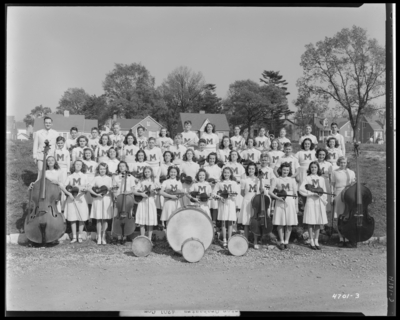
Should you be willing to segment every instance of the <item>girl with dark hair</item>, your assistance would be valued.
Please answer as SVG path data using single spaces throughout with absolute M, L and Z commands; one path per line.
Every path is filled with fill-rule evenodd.
M 107 162 L 108 158 L 109 160 L 107 153 L 108 151 L 111 147 L 112 143 L 109 137 L 109 135 L 105 134 L 103 134 L 100 139 L 99 142 L 96 155 L 97 161 L 98 163 L 103 162 Z
M 84 149 L 87 148 L 88 148 L 88 138 L 85 136 L 82 135 L 77 138 L 77 147 L 75 147 L 72 151 L 72 162 L 74 162 L 79 159 L 80 160 L 84 159 L 83 158 Z
M 96 225 L 97 235 L 97 244 L 106 244 L 106 233 L 108 225 L 108 220 L 112 218 L 112 184 L 112 179 L 109 175 L 107 163 L 101 163 L 97 166 L 96 171 L 97 175 L 91 183 L 90 185 L 89 192 L 94 196 L 93 198 L 90 219 L 96 219 L 97 223 Z M 95 193 L 92 189 L 94 187 L 101 187 L 105 185 L 108 189 L 107 193 L 103 195 Z
M 205 128 L 205 130 L 202 135 L 201 138 L 205 140 L 206 142 L 206 147 L 205 149 L 210 152 L 215 152 L 217 151 L 217 147 L 219 143 L 219 138 L 217 134 L 215 134 L 215 125 L 211 124 L 213 123 L 208 123 Z
M 298 160 L 292 153 L 292 147 L 291 143 L 286 143 L 284 146 L 284 155 L 279 158 L 276 162 L 275 166 L 274 167 L 274 172 L 275 176 L 279 176 L 278 170 L 280 167 L 282 163 L 289 163 L 291 166 L 292 177 L 296 177 L 297 173 L 298 170 L 300 166 Z
M 325 186 L 328 191 L 328 192 L 332 192 L 331 183 L 332 169 L 333 169 L 332 165 L 328 160 L 327 162 L 328 157 L 328 153 L 326 149 L 322 148 L 320 148 L 316 150 L 316 156 L 318 160 L 318 164 L 320 168 L 322 177 L 323 177 L 325 182 Z M 326 208 L 326 212 L 331 212 L 331 205 L 332 199 L 331 195 L 327 195 L 328 202 Z
M 295 179 L 292 178 L 292 165 L 288 162 L 283 162 L 277 170 L 278 176 L 277 178 L 273 179 L 269 193 L 270 197 L 276 200 L 274 213 L 272 221 L 273 225 L 277 225 L 277 228 L 280 242 L 278 246 L 280 250 L 288 249 L 288 247 L 292 226 L 298 224 L 297 216 L 298 208 L 298 203 L 297 198 L 291 197 L 289 196 L 285 199 L 274 194 L 273 191 L 277 188 L 279 191 L 284 190 L 289 195 L 297 195 L 297 185 Z M 285 228 L 285 232 L 282 230 Z
M 316 161 L 317 160 L 315 156 L 314 145 L 311 140 L 312 139 L 306 138 L 302 141 L 301 148 L 302 150 L 298 151 L 295 156 L 297 159 L 299 163 L 300 167 L 297 176 L 296 174 L 296 179 L 299 185 L 302 183 L 306 176 L 309 165 L 312 161 Z
M 268 137 L 264 134 L 266 134 L 266 129 L 262 127 L 259 131 L 259 135 L 254 139 L 254 144 L 256 149 L 261 152 L 269 150 L 271 142 L 270 137 Z
M 125 137 L 123 148 L 120 151 L 120 160 L 123 160 L 127 162 L 129 169 L 129 171 L 133 171 L 133 164 L 135 163 L 136 159 L 136 155 L 139 150 L 140 149 L 136 146 L 137 142 L 136 138 L 130 131 Z
M 327 161 L 329 161 L 332 165 L 332 169 L 334 170 L 338 168 L 337 161 L 340 157 L 344 156 L 341 150 L 340 148 L 339 150 L 339 144 L 336 138 L 334 137 L 330 137 L 327 141 L 327 148 L 328 156 Z
M 145 149 L 147 146 L 147 137 L 144 136 L 144 131 L 146 130 L 143 126 L 139 126 L 137 129 L 137 141 L 139 149 Z
M 167 179 L 162 183 L 160 193 L 164 198 L 164 204 L 162 212 L 160 219 L 164 228 L 166 227 L 166 222 L 173 213 L 182 206 L 182 201 L 177 195 L 171 194 L 165 191 L 177 192 L 183 190 L 181 181 L 179 180 L 179 176 L 180 172 L 179 168 L 175 166 L 171 166 L 168 168 Z
M 200 168 L 199 164 L 193 161 L 194 153 L 193 149 L 188 149 L 183 157 L 184 160 L 180 166 L 181 172 L 181 173 L 186 175 L 187 177 L 191 177 L 193 182 L 195 179 L 196 175 Z M 190 187 L 192 183 L 188 184 L 187 182 L 183 183 L 183 189 L 185 192 L 189 192 Z M 191 205 L 190 201 L 188 197 L 184 197 L 183 200 L 183 205 Z
M 246 145 L 245 147 L 246 142 L 244 138 L 240 135 L 240 126 L 235 126 L 234 129 L 234 135 L 230 138 L 232 147 L 232 150 L 235 150 L 240 152 L 245 149 Z
M 95 177 L 97 166 L 98 168 L 98 164 L 94 159 L 94 153 L 92 149 L 88 147 L 84 149 L 83 163 L 84 163 L 87 169 L 86 172 L 87 180 L 88 184 L 91 184 Z M 89 216 L 92 205 L 93 199 L 90 192 L 86 192 L 86 195 L 85 195 L 87 203 L 89 207 Z
M 112 147 L 108 150 L 107 154 L 109 159 L 106 162 L 108 166 L 109 172 L 111 174 L 116 174 L 117 169 L 120 162 L 117 157 L 117 152 L 114 147 Z M 129 166 L 128 169 L 129 171 Z
M 260 187 L 260 180 L 256 176 L 258 173 L 257 165 L 252 161 L 246 168 L 246 178 L 241 181 L 241 194 L 243 198 L 241 209 L 239 213 L 238 219 L 238 223 L 244 225 L 244 230 L 245 236 L 248 240 L 248 232 L 249 230 L 250 218 L 254 215 L 254 211 L 252 207 L 252 199 L 255 195 L 259 193 Z M 257 242 L 254 242 L 254 248 L 257 249 L 259 248 Z
M 271 149 L 268 153 L 271 159 L 270 166 L 273 170 L 274 169 L 278 160 L 283 156 L 284 156 L 284 152 L 283 152 L 279 150 L 279 146 L 280 144 L 278 139 L 273 139 L 271 142 Z M 282 151 L 283 149 L 283 144 L 282 146 Z
M 310 247 L 314 250 L 321 250 L 318 241 L 320 226 L 328 223 L 327 219 L 326 210 L 327 198 L 326 194 L 320 194 L 312 192 L 306 189 L 306 185 L 311 185 L 314 187 L 318 187 L 322 188 L 324 192 L 327 192 L 325 185 L 325 181 L 323 177 L 321 177 L 321 171 L 317 161 L 314 161 L 309 164 L 309 168 L 307 171 L 307 176 L 302 183 L 299 190 L 300 193 L 307 198 L 304 211 L 303 223 L 308 225 L 308 229 L 310 238 Z
M 148 165 L 146 161 L 147 161 L 147 156 L 144 150 L 140 149 L 136 154 L 135 160 L 136 160 L 134 164 L 132 166 L 132 172 L 138 174 L 144 173 L 143 172 L 144 168 Z
M 206 159 L 206 163 L 204 166 L 205 171 L 208 173 L 208 179 L 214 179 L 210 181 L 210 185 L 212 189 L 213 194 L 215 191 L 216 185 L 219 181 L 221 176 L 222 170 L 216 163 L 217 159 L 217 154 L 214 152 L 210 152 L 212 153 L 209 153 Z M 217 220 L 218 206 L 218 200 L 214 199 L 210 199 L 210 209 L 214 225 L 216 225 Z
M 87 191 L 88 187 L 88 183 L 86 174 L 86 166 L 82 160 L 76 160 L 73 164 L 71 170 L 72 174 L 68 176 L 65 182 L 66 186 L 78 187 L 79 192 L 74 198 L 71 194 L 67 194 L 68 198 L 66 199 L 65 212 L 65 218 L 71 222 L 71 226 L 73 237 L 71 243 L 77 242 L 82 243 L 81 233 L 83 232 L 84 223 L 89 219 L 89 213 L 88 206 L 85 195 Z M 78 235 L 77 232 L 77 224 L 78 226 Z
M 156 146 L 158 146 L 163 152 L 168 149 L 168 147 L 173 145 L 173 140 L 170 138 L 166 128 L 161 128 L 159 135 L 159 139 L 158 137 L 156 141 Z
M 212 188 L 208 182 L 207 183 L 208 175 L 208 174 L 206 170 L 202 168 L 197 173 L 195 179 L 196 177 L 196 182 L 190 187 L 189 192 L 197 192 L 200 194 L 204 193 L 208 196 L 210 197 L 212 192 Z M 209 204 L 210 201 L 203 201 L 199 200 L 200 209 L 204 210 L 211 219 Z
M 245 169 L 242 164 L 238 163 L 241 159 L 239 154 L 238 151 L 236 151 L 232 150 L 229 156 L 229 161 L 223 168 L 223 169 L 227 167 L 231 168 L 234 178 L 235 179 L 237 184 L 240 185 L 240 183 L 241 179 L 246 177 L 245 173 Z M 235 199 L 236 203 L 236 210 L 239 211 L 242 205 L 243 198 L 239 192 Z M 238 188 L 240 188 L 239 185 Z
M 241 157 L 248 162 L 250 162 L 259 163 L 260 157 L 262 152 L 254 148 L 255 139 L 253 137 L 249 137 L 246 143 L 247 149 L 245 150 L 241 153 Z
M 218 159 L 225 165 L 229 160 L 229 156 L 232 149 L 232 147 L 230 143 L 230 140 L 228 136 L 223 136 L 223 138 L 221 140 L 218 152 Z

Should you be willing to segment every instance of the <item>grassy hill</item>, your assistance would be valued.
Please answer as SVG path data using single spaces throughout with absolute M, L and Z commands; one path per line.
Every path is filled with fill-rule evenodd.
M 7 234 L 12 233 L 23 232 L 23 226 L 29 200 L 27 189 L 30 183 L 36 180 L 37 174 L 37 169 L 32 158 L 32 141 L 7 141 L 7 157 L 6 194 L 7 206 L 6 219 Z M 375 220 L 375 236 L 382 236 L 386 234 L 386 145 L 372 145 L 366 144 L 361 146 L 361 156 L 360 160 L 361 174 L 361 180 L 371 191 L 373 195 L 373 202 L 369 207 L 369 211 Z M 350 163 L 349 167 L 355 171 L 355 164 L 354 157 L 349 147 L 349 151 L 348 155 Z M 299 148 L 298 144 L 293 143 L 295 153 Z

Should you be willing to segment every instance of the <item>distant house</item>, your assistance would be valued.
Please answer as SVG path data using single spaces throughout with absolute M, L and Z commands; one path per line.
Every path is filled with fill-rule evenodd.
M 25 140 L 29 140 L 29 138 L 28 134 L 24 133 L 18 133 L 17 136 L 17 140 L 22 140 L 20 141 Z
M 191 130 L 196 132 L 200 138 L 204 131 L 207 124 L 211 123 L 215 125 L 216 133 L 220 139 L 225 135 L 229 137 L 229 132 L 230 130 L 228 122 L 225 114 L 208 114 L 201 111 L 198 113 L 180 113 L 180 120 L 181 120 L 178 124 L 178 132 L 184 132 L 184 121 L 190 120 L 192 124 Z
M 15 140 L 17 136 L 16 122 L 14 116 L 7 116 L 7 121 L 6 138 L 10 140 Z
M 118 118 L 114 115 L 112 123 L 119 122 L 121 129 L 121 133 L 125 135 L 131 130 L 134 135 L 137 136 L 137 129 L 140 125 L 145 128 L 144 136 L 149 137 L 153 137 L 158 138 L 160 131 L 163 126 L 155 120 L 150 116 L 143 117 L 130 119 L 124 119 Z
M 85 115 L 70 115 L 68 111 L 64 111 L 64 114 L 49 114 L 48 116 L 52 118 L 53 122 L 52 129 L 56 130 L 59 134 L 59 135 L 64 137 L 65 139 L 69 138 L 70 130 L 72 127 L 76 127 L 78 129 L 79 135 L 83 135 L 89 137 L 91 132 L 91 128 L 98 126 L 98 120 L 85 119 Z M 33 128 L 33 135 L 39 130 L 44 129 L 44 122 L 42 118 L 36 119 Z
M 366 143 L 369 142 L 371 137 L 373 138 L 373 142 L 376 143 L 380 140 L 383 142 L 385 139 L 385 125 L 384 121 L 381 117 L 377 116 L 373 116 L 365 117 L 367 116 L 362 116 L 360 120 L 360 124 L 359 128 L 360 132 L 360 139 L 359 139 L 362 143 Z

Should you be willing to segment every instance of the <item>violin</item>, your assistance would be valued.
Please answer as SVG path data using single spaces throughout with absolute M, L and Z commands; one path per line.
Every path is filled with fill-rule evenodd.
M 175 190 L 175 191 L 171 189 L 165 189 L 164 192 L 168 194 L 177 196 L 178 198 L 182 198 L 186 193 L 184 191 L 180 190 Z M 169 200 L 173 200 L 174 199 L 167 198 L 166 200 L 171 199 Z
M 127 183 L 127 179 L 130 175 L 127 171 L 123 175 L 124 190 L 121 194 L 117 196 L 115 202 L 117 209 L 118 214 L 113 218 L 112 229 L 112 233 L 116 235 L 124 237 L 133 233 L 136 227 L 135 220 L 132 215 L 132 211 L 134 204 L 134 197 L 130 194 L 125 194 L 126 190 Z
M 159 178 L 160 184 L 162 184 L 166 179 L 167 181 L 167 177 L 165 175 L 161 175 Z
M 356 183 L 347 188 L 342 191 L 342 198 L 345 204 L 345 212 L 338 217 L 338 228 L 341 234 L 352 242 L 354 243 L 366 241 L 371 238 L 374 232 L 375 223 L 374 218 L 369 215 L 368 211 L 368 207 L 372 202 L 372 194 L 370 190 L 360 182 L 360 170 L 358 161 L 359 151 L 359 143 L 355 142 L 354 147 L 356 162 Z
M 152 195 L 153 194 L 155 193 L 153 192 L 157 192 L 162 188 L 156 188 L 153 190 L 148 190 L 143 192 L 148 196 Z M 134 198 L 137 203 L 143 200 L 143 196 L 139 195 L 134 195 Z M 140 191 L 138 192 L 142 192 L 144 191 Z
M 103 197 L 109 190 L 107 186 L 104 185 L 100 187 L 96 187 L 96 186 L 91 189 L 96 193 L 99 194 L 101 194 Z M 96 196 L 92 194 L 93 195 L 91 196 L 96 198 L 98 196 Z
M 229 192 L 226 190 L 219 190 L 218 192 L 217 190 L 217 195 L 219 198 L 228 199 L 229 196 L 233 195 L 237 195 L 237 193 L 235 192 Z
M 270 198 L 264 194 L 264 189 L 262 183 L 262 179 L 263 175 L 259 173 L 260 193 L 256 195 L 252 198 L 251 202 L 254 213 L 250 221 L 250 228 L 254 235 L 260 235 L 260 227 L 266 226 L 264 227 L 270 226 L 272 227 L 272 223 L 267 221 L 267 216 L 270 220 L 269 214 L 267 215 L 267 211 L 270 205 Z M 269 229 L 271 229 L 272 232 L 272 228 Z
M 76 186 L 67 185 L 65 189 L 73 195 L 73 197 L 76 197 L 79 192 L 79 188 Z
M 213 186 L 217 183 L 217 180 L 213 178 L 209 178 L 208 180 L 207 178 L 207 182 Z
M 311 184 L 306 184 L 305 187 L 305 189 L 311 192 L 321 194 L 325 194 L 333 196 L 337 196 L 336 195 L 331 193 L 325 192 L 324 191 L 322 187 L 315 187 Z
M 43 160 L 42 173 L 39 179 L 40 183 L 35 183 L 30 191 L 30 199 L 28 207 L 30 210 L 32 198 L 34 202 L 34 208 L 27 216 L 24 223 L 24 229 L 27 237 L 31 242 L 46 244 L 57 240 L 66 232 L 66 222 L 64 216 L 57 210 L 56 201 L 60 200 L 61 194 L 61 190 L 59 186 L 53 183 L 45 177 L 46 165 L 46 157 L 50 148 L 49 140 L 46 140 L 43 152 Z
M 200 165 L 198 166 L 203 166 L 205 164 L 206 160 L 206 158 L 201 158 L 196 162 Z
M 225 166 L 224 162 L 219 160 L 219 162 L 218 160 L 216 164 L 221 168 L 223 168 L 224 164 Z
M 282 198 L 284 200 L 286 200 L 286 197 L 290 197 L 297 198 L 297 196 L 295 195 L 288 195 L 286 191 L 282 189 L 283 190 L 274 189 L 273 192 L 276 196 Z
M 196 202 L 200 201 L 201 202 L 205 202 L 211 199 L 205 192 L 201 193 L 197 191 L 193 191 L 189 193 L 191 197 L 189 200 L 192 202 Z

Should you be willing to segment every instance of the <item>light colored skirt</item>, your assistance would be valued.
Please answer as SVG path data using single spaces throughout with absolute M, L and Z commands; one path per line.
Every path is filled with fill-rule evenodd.
M 167 221 L 174 212 L 178 209 L 182 207 L 182 203 L 181 199 L 176 200 L 170 199 L 169 200 L 165 199 L 161 216 L 160 220 L 163 221 Z
M 219 201 L 218 214 L 217 220 L 228 221 L 235 221 L 237 220 L 236 209 L 235 201 L 234 201 L 230 199 L 225 199 L 225 202 Z
M 320 200 L 318 196 L 313 196 L 311 197 L 307 197 L 307 199 L 304 210 L 303 223 L 311 225 L 323 225 L 328 223 L 327 218 L 326 212 L 326 208 L 322 201 L 323 200 Z
M 251 201 L 255 194 L 250 193 L 246 195 L 245 195 L 243 199 L 241 209 L 238 216 L 238 223 L 245 225 L 249 225 L 250 223 L 250 218 L 254 215 L 254 211 L 252 207 Z
M 272 221 L 273 225 L 290 226 L 297 225 L 298 223 L 295 199 L 292 197 L 287 197 L 284 203 L 278 200 L 275 200 L 275 208 L 273 217 Z M 293 194 L 289 190 L 288 194 Z
M 155 201 L 154 197 L 148 197 L 150 198 L 145 198 L 140 201 L 137 208 L 136 215 L 136 221 L 135 219 L 136 224 L 144 225 L 153 226 L 157 225 L 157 213 Z
M 345 187 L 340 187 L 342 188 L 335 188 L 335 190 L 334 192 L 336 195 L 334 199 L 335 203 L 334 206 L 334 218 L 338 218 L 339 215 L 343 214 L 345 209 L 345 205 L 343 201 L 342 202 L 341 194 Z
M 98 219 L 99 220 L 104 219 L 104 220 L 108 219 L 112 219 L 112 200 L 110 195 L 106 195 L 102 197 L 93 197 L 92 207 L 91 209 L 90 218 Z
M 86 200 L 85 194 L 84 193 L 80 193 L 75 197 L 75 201 L 74 201 L 69 197 L 67 198 L 64 213 L 65 214 L 65 218 L 69 221 L 87 221 L 89 218 L 89 213 L 88 206 Z

